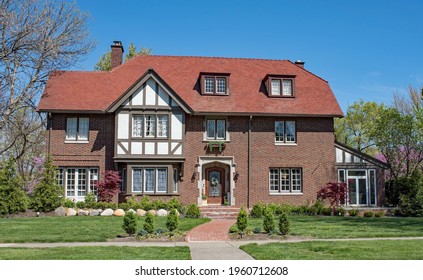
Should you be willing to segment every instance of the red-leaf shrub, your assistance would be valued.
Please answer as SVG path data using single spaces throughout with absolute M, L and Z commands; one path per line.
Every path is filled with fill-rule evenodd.
M 347 185 L 346 183 L 338 182 L 330 182 L 324 187 L 323 187 L 318 191 L 317 195 L 317 199 L 328 200 L 330 204 L 333 209 L 337 208 L 340 204 L 344 204 L 345 202 L 347 191 Z
M 104 175 L 104 180 L 99 182 L 97 185 L 97 192 L 99 197 L 99 201 L 110 202 L 111 202 L 114 196 L 118 193 L 120 189 L 121 179 L 118 172 L 110 170 L 106 170 L 105 174 Z

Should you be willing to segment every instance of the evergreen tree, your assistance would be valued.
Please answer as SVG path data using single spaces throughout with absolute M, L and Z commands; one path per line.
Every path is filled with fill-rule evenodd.
M 176 209 L 171 209 L 168 214 L 166 224 L 167 229 L 171 232 L 172 232 L 178 227 L 179 221 Z
M 263 229 L 268 233 L 270 233 L 274 231 L 275 227 L 274 219 L 273 214 L 271 211 L 267 206 L 264 212 L 263 227 Z
M 20 212 L 24 212 L 27 208 L 28 203 L 28 199 L 25 193 L 22 188 L 21 180 L 19 176 L 16 171 L 15 161 L 11 158 L 4 165 L 0 170 L 0 215 L 14 214 Z
M 57 171 L 57 167 L 54 166 L 50 157 L 48 157 L 44 164 L 39 183 L 35 187 L 32 194 L 31 204 L 31 208 L 36 211 L 48 212 L 53 211 L 57 208 L 60 207 L 64 199 L 64 191 L 63 187 L 58 184 Z
M 290 229 L 290 225 L 287 214 L 284 212 L 280 215 L 279 220 L 279 225 L 278 223 L 280 233 L 283 235 L 287 235 L 289 233 Z
M 246 209 L 243 207 L 242 207 L 237 217 L 237 225 L 238 229 L 242 232 L 247 228 L 248 222 L 248 217 Z
M 154 231 L 155 227 L 155 223 L 154 216 L 149 212 L 147 212 L 145 221 L 143 226 L 144 230 L 150 234 L 152 234 Z
M 132 212 L 127 212 L 124 217 L 123 224 L 123 226 L 122 226 L 126 233 L 130 235 L 131 236 L 136 232 L 137 224 L 137 219 L 136 215 Z

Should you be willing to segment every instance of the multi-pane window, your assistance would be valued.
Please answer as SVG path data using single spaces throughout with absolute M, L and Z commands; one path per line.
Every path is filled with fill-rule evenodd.
M 168 116 L 166 115 L 157 115 L 157 137 L 167 137 L 168 135 Z
M 98 179 L 98 168 L 93 168 L 77 167 L 67 168 L 63 167 L 59 169 L 58 178 L 58 183 L 65 188 L 66 192 L 65 193 L 67 198 L 70 198 L 76 200 L 83 200 L 86 195 L 90 192 L 96 193 L 95 189 Z
M 206 124 L 207 130 L 206 135 L 207 133 L 207 139 L 212 140 L 210 139 L 219 140 L 225 140 L 226 138 L 226 120 L 222 119 L 208 119 Z
M 66 129 L 66 140 L 73 141 L 88 141 L 89 129 L 89 118 L 75 117 L 70 117 L 72 118 L 67 118 Z
M 302 193 L 302 168 L 271 168 L 269 171 L 269 189 L 270 193 Z
M 295 121 L 275 121 L 275 142 L 280 143 L 295 143 L 296 141 L 296 125 Z
M 132 168 L 132 192 L 157 193 L 166 193 L 168 184 L 168 168 L 156 168 L 152 167 L 144 168 L 137 168 Z
M 155 115 L 146 115 L 145 118 L 145 137 L 155 137 L 155 129 L 156 119 Z
M 274 78 L 270 79 L 270 95 L 273 96 L 293 96 L 293 80 L 291 79 L 287 79 Z
M 143 135 L 143 116 L 139 115 L 135 115 L 131 118 L 133 119 L 132 126 L 132 136 L 135 137 L 142 137 Z
M 203 93 L 206 94 L 213 94 L 224 95 L 228 94 L 228 81 L 227 77 L 217 76 L 205 76 L 207 77 L 203 77 L 203 84 L 204 82 L 203 89 Z
M 169 131 L 169 119 L 168 115 L 160 114 L 155 115 L 151 114 L 145 115 L 132 115 L 132 137 L 146 137 L 150 138 L 159 137 L 163 138 L 168 137 Z

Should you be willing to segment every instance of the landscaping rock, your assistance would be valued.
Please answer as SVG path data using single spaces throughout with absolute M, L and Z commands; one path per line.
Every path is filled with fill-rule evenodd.
M 60 207 L 58 208 L 54 211 L 56 216 L 65 216 L 66 212 L 64 207 Z
M 167 210 L 163 209 L 159 209 L 157 212 L 157 216 L 162 216 L 160 217 L 167 216 L 168 214 Z
M 150 213 L 154 216 L 158 215 L 157 214 L 157 211 L 155 210 L 149 210 L 148 213 Z
M 77 213 L 79 217 L 80 216 L 88 216 L 89 215 L 89 211 L 87 210 L 79 209 Z
M 75 216 L 77 215 L 77 211 L 75 209 L 71 208 L 67 208 L 66 211 L 66 216 Z
M 112 216 L 114 214 L 114 210 L 110 208 L 105 209 L 100 215 L 103 216 Z
M 136 214 L 136 211 L 134 209 L 130 209 L 126 212 L 130 212 Z
M 146 215 L 146 211 L 142 209 L 137 209 L 136 213 L 137 215 L 142 217 Z
M 120 217 L 125 215 L 125 211 L 122 209 L 118 209 L 114 211 L 114 216 L 116 216 Z
M 102 212 L 102 210 L 100 209 L 93 209 L 89 211 L 89 216 L 99 216 Z

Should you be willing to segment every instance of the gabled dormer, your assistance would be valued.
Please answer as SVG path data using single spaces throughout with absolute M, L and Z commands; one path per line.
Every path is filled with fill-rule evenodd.
M 269 98 L 270 97 L 285 98 L 291 98 L 295 97 L 295 79 L 296 75 L 291 75 L 271 74 L 267 74 L 264 80 Z
M 203 72 L 205 73 L 200 73 L 201 95 L 221 95 L 225 96 L 229 95 L 229 79 L 230 73 L 207 73 Z

